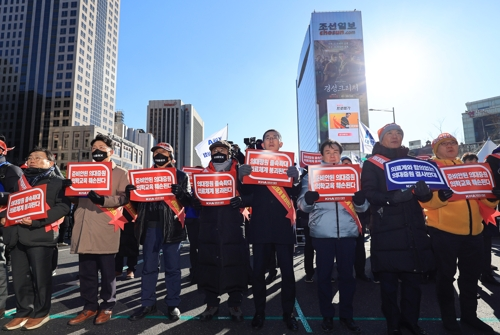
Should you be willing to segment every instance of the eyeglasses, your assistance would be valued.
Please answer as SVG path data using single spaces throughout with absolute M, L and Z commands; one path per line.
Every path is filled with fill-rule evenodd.
M 453 146 L 458 145 L 458 142 L 454 141 L 450 141 L 446 142 L 441 142 L 440 145 L 443 146 Z
M 27 162 L 32 161 L 40 161 L 46 159 L 45 157 L 35 156 L 30 156 L 26 158 L 26 160 Z
M 276 136 L 267 136 L 263 139 L 266 140 L 270 141 L 273 140 L 279 140 L 279 136 L 275 135 Z

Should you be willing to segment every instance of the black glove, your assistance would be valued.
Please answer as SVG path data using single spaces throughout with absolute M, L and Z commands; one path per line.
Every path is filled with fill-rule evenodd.
M 319 193 L 315 191 L 307 191 L 304 195 L 305 202 L 309 205 L 313 205 L 315 201 L 317 201 L 319 198 Z
M 0 192 L 0 205 L 3 206 L 8 204 L 9 192 Z
M 431 200 L 432 198 L 432 193 L 430 189 L 427 184 L 423 181 L 422 180 L 417 182 L 415 186 L 414 193 L 419 201 L 423 202 L 427 202 Z
M 438 196 L 441 201 L 444 202 L 451 198 L 453 196 L 454 192 L 450 189 L 446 190 L 442 189 L 438 191 Z
M 195 197 L 193 197 L 191 201 L 191 204 L 194 209 L 198 211 L 199 211 L 203 208 L 202 207 L 201 203 L 199 199 Z
M 91 200 L 94 204 L 102 206 L 104 206 L 105 197 L 101 196 L 94 191 L 93 190 L 89 192 L 87 196 L 89 200 Z
M 492 189 L 492 192 L 495 197 L 496 197 L 495 202 L 498 199 L 500 199 L 500 188 L 496 188 L 496 187 Z
M 237 196 L 230 199 L 230 204 L 232 208 L 240 208 L 242 206 L 243 202 L 242 198 L 239 196 Z
M 176 184 L 172 184 L 171 187 L 172 193 L 178 198 L 180 198 L 184 193 L 184 191 L 180 185 Z
M 354 204 L 360 206 L 364 204 L 366 199 L 363 191 L 360 190 L 360 191 L 355 192 L 353 197 L 352 198 L 352 202 L 353 200 Z
M 62 188 L 64 189 L 68 187 L 72 186 L 72 180 L 70 179 L 63 179 L 62 182 Z
M 130 199 L 130 195 L 131 191 L 132 191 L 137 189 L 135 185 L 130 184 L 126 186 L 125 191 L 125 192 L 127 199 Z
M 413 197 L 413 195 L 412 191 L 414 188 L 414 186 L 404 190 L 399 190 L 395 191 L 391 201 L 393 205 L 394 204 L 410 201 Z

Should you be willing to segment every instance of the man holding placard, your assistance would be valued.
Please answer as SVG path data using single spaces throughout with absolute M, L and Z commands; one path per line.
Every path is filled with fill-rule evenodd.
M 436 279 L 436 292 L 444 328 L 452 334 L 461 334 L 461 327 L 457 321 L 455 306 L 455 290 L 454 285 L 457 263 L 459 271 L 458 284 L 461 315 L 460 321 L 481 332 L 493 332 L 492 328 L 477 317 L 477 287 L 481 272 L 483 252 L 483 222 L 489 220 L 481 214 L 497 206 L 497 198 L 500 194 L 499 189 L 494 189 L 490 199 L 453 199 L 454 192 L 450 190 L 446 191 L 441 190 L 432 192 L 424 182 L 418 191 L 422 207 L 427 217 L 427 223 L 436 261 L 437 274 Z M 435 155 L 432 159 L 443 169 L 450 167 L 454 169 L 464 163 L 457 157 L 459 148 L 457 139 L 449 133 L 441 133 L 432 143 L 432 148 Z
M 200 316 L 200 321 L 210 321 L 219 311 L 219 296 L 225 293 L 229 294 L 228 302 L 229 310 L 232 320 L 236 322 L 243 322 L 243 314 L 240 307 L 243 299 L 243 292 L 247 290 L 248 275 L 247 271 L 249 262 L 248 251 L 244 233 L 244 219 L 240 209 L 249 205 L 248 197 L 237 193 L 240 189 L 240 183 L 237 177 L 238 171 L 238 161 L 231 154 L 231 145 L 225 140 L 214 142 L 210 147 L 211 160 L 207 168 L 201 174 L 194 174 L 194 192 L 197 197 L 196 203 L 201 202 L 198 259 L 198 287 L 204 291 L 205 297 L 206 309 Z
M 434 267 L 430 240 L 427 234 L 423 213 L 416 196 L 412 192 L 413 186 L 388 192 L 388 184 L 386 180 L 386 170 L 384 164 L 400 159 L 416 159 L 408 156 L 409 149 L 402 145 L 404 132 L 398 124 L 390 123 L 378 130 L 379 140 L 373 147 L 373 156 L 364 162 L 361 177 L 362 190 L 371 205 L 371 261 L 372 271 L 377 274 L 380 281 L 382 310 L 387 322 L 388 334 L 393 335 L 398 335 L 402 334 L 400 327 L 406 327 L 412 334 L 425 335 L 426 331 L 418 326 L 420 310 L 421 292 L 420 287 L 422 274 L 430 270 Z M 401 285 L 401 298 L 399 303 L 398 298 L 399 285 Z
M 295 228 L 295 209 L 290 197 L 299 193 L 299 171 L 293 164 L 293 160 L 284 152 L 278 152 L 283 145 L 281 134 L 272 128 L 264 133 L 262 146 L 265 150 L 261 153 L 271 156 L 269 159 L 259 158 L 248 161 L 249 149 L 246 154 L 247 162 L 239 168 L 240 176 L 247 176 L 243 178 L 244 186 L 242 190 L 244 194 L 252 194 L 252 215 L 249 226 L 249 240 L 253 245 L 253 292 L 256 311 L 252 323 L 253 329 L 262 329 L 265 319 L 266 293 L 265 272 L 275 248 L 282 276 L 281 291 L 281 299 L 283 311 L 283 320 L 286 324 L 287 328 L 294 331 L 298 330 L 298 324 L 293 314 L 295 299 L 295 280 L 293 264 L 294 245 L 296 241 Z M 279 178 L 288 180 L 289 186 L 278 186 Z M 260 174 L 261 178 L 257 178 L 252 174 Z M 250 181 L 254 184 L 245 184 Z M 273 167 L 269 164 L 273 162 Z
M 70 210 L 70 203 L 64 195 L 62 180 L 54 171 L 54 156 L 49 150 L 41 148 L 32 149 L 26 159 L 28 167 L 25 169 L 21 191 L 26 191 L 22 197 L 16 197 L 20 192 L 12 193 L 7 218 L 11 215 L 18 215 L 25 216 L 4 228 L 5 244 L 11 248 L 12 270 L 13 283 L 17 309 L 14 318 L 2 328 L 5 330 L 11 330 L 21 328 L 26 331 L 38 328 L 50 320 L 49 314 L 51 306 L 52 282 L 52 261 L 59 234 L 58 227 Z M 49 207 L 41 218 L 36 218 L 37 208 L 33 206 L 44 201 Z M 43 187 L 45 197 L 37 196 L 41 193 L 28 193 L 32 187 Z M 23 208 L 30 208 L 23 213 Z
M 126 187 L 129 183 L 128 175 L 126 170 L 116 165 L 111 159 L 113 152 L 113 141 L 107 136 L 99 134 L 91 142 L 93 160 L 97 162 L 111 162 L 112 169 L 110 175 L 106 175 L 105 179 L 108 183 L 111 178 L 110 195 L 104 196 L 93 190 L 88 193 L 87 197 L 76 198 L 78 205 L 74 215 L 74 224 L 70 252 L 79 254 L 79 268 L 80 292 L 84 302 L 83 310 L 74 318 L 67 323 L 73 326 L 95 317 L 94 324 L 100 325 L 110 321 L 112 314 L 112 310 L 116 303 L 115 254 L 119 251 L 120 231 L 115 225 L 121 214 L 121 207 L 129 202 L 125 192 Z M 98 301 L 99 273 L 100 271 L 100 297 L 104 300 L 100 305 Z M 76 184 L 67 180 L 66 185 Z
M 189 178 L 185 172 L 175 168 L 174 151 L 170 144 L 162 142 L 150 149 L 153 153 L 154 169 L 131 171 L 131 176 L 135 172 L 139 172 L 147 170 L 156 170 L 165 171 L 168 175 L 156 177 L 156 183 L 154 177 L 139 178 L 146 181 L 150 179 L 154 182 L 140 185 L 135 177 L 131 177 L 133 185 L 131 189 L 136 193 L 145 189 L 153 189 L 161 185 L 163 194 L 158 200 L 153 196 L 149 197 L 155 201 L 141 198 L 137 204 L 137 217 L 135 231 L 136 238 L 143 247 L 143 257 L 144 261 L 141 280 L 141 307 L 129 317 L 129 321 L 136 321 L 156 312 L 156 292 L 160 263 L 160 250 L 162 250 L 165 273 L 165 283 L 167 291 L 165 302 L 168 307 L 167 316 L 171 322 L 179 320 L 181 313 L 179 309 L 181 288 L 180 251 L 182 241 L 186 239 L 186 230 L 184 226 L 184 206 L 189 206 L 191 202 L 191 194 Z
M 335 170 L 331 169 L 316 175 L 309 173 L 302 178 L 302 189 L 297 202 L 298 208 L 309 214 L 309 228 L 313 246 L 316 252 L 316 269 L 318 285 L 318 296 L 321 313 L 323 317 L 322 329 L 327 332 L 333 331 L 333 319 L 335 311 L 332 301 L 334 297 L 331 282 L 331 275 L 336 258 L 340 294 L 339 311 L 340 322 L 349 330 L 353 332 L 360 332 L 361 330 L 355 323 L 353 319 L 353 308 L 352 304 L 356 287 L 356 281 L 353 275 L 353 270 L 355 258 L 356 240 L 363 228 L 356 213 L 367 211 L 369 204 L 361 191 L 356 192 L 350 201 L 320 201 L 320 193 L 315 190 L 315 185 L 321 188 L 328 188 L 329 192 L 342 192 L 346 174 L 334 174 Z M 343 149 L 340 143 L 332 140 L 327 140 L 319 146 L 322 157 L 321 166 L 316 166 L 316 170 L 320 171 L 322 167 L 339 165 L 346 166 L 339 160 Z M 356 179 L 359 187 L 359 175 Z

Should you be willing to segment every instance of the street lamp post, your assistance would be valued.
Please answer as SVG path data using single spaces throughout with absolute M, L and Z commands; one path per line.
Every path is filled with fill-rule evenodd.
M 369 111 L 376 111 L 389 112 L 393 114 L 393 123 L 395 123 L 395 111 L 393 106 L 392 110 L 386 109 L 369 109 Z

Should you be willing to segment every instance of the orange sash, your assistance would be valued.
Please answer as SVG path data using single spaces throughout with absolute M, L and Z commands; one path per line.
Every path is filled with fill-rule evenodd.
M 354 219 L 356 224 L 358 228 L 359 233 L 362 234 L 362 226 L 360 221 L 356 213 L 352 202 L 350 201 L 343 201 L 339 202 Z
M 181 223 L 182 228 L 184 228 L 184 224 L 185 214 L 184 208 L 179 202 L 176 198 L 175 196 L 169 196 L 164 198 L 165 203 L 170 207 L 177 217 Z
M 131 201 L 125 205 L 123 207 L 132 218 L 132 221 L 130 222 L 135 222 L 136 219 L 138 214 L 137 213 L 137 212 L 130 202 Z
M 289 213 L 285 216 L 290 219 L 292 227 L 294 224 L 295 226 L 296 218 L 296 214 L 295 209 L 293 203 L 286 192 L 283 187 L 279 186 L 268 186 L 268 188 L 271 192 L 287 211 Z
M 390 161 L 389 159 L 384 156 L 377 154 L 375 155 L 370 157 L 368 160 L 383 170 L 384 170 L 384 163 Z

